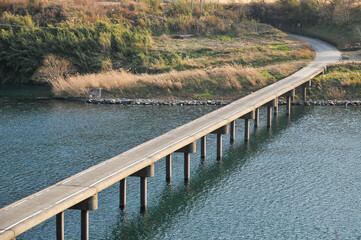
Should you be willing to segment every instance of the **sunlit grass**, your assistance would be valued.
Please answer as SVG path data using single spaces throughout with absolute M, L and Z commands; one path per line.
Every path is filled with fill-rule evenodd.
M 54 93 L 59 96 L 78 97 L 88 97 L 88 88 L 102 88 L 109 96 L 126 97 L 167 98 L 171 97 L 194 98 L 223 98 L 234 99 L 246 95 L 296 71 L 304 65 L 305 61 L 293 62 L 267 66 L 261 68 L 245 67 L 238 65 L 230 65 L 208 69 L 197 69 L 181 71 L 173 71 L 166 73 L 152 75 L 148 74 L 137 75 L 122 71 L 122 72 L 113 71 L 104 73 L 70 77 L 67 79 L 59 79 L 52 83 Z M 264 72 L 268 72 L 268 76 L 265 75 Z

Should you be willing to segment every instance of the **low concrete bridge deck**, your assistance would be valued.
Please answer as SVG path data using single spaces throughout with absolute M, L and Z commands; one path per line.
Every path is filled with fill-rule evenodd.
M 135 147 L 117 156 L 105 161 L 43 190 L 0 209 L 0 240 L 7 239 L 12 239 L 31 228 L 52 217 L 58 215 L 61 223 L 61 214 L 64 210 L 74 207 L 83 211 L 86 217 L 87 210 L 97 209 L 97 203 L 93 206 L 80 207 L 78 203 L 90 204 L 86 200 L 92 199 L 96 201 L 97 193 L 120 181 L 124 183 L 127 177 L 149 167 L 157 161 L 165 157 L 169 160 L 171 153 L 178 151 L 185 152 L 185 165 L 187 157 L 192 150 L 185 149 L 197 140 L 211 133 L 226 133 L 219 130 L 231 123 L 231 130 L 235 120 L 242 117 L 247 119 L 248 116 L 260 107 L 264 105 L 272 106 L 280 96 L 291 96 L 296 87 L 303 86 L 316 76 L 324 72 L 327 64 L 337 62 L 340 58 L 340 52 L 332 46 L 321 41 L 303 37 L 298 37 L 310 44 L 316 52 L 317 56 L 313 62 L 304 68 L 290 76 L 208 114 L 149 141 Z M 185 169 L 185 179 L 189 178 L 189 162 Z M 144 180 L 149 175 L 145 174 L 140 176 Z M 81 237 L 87 239 L 87 232 Z M 57 236 L 62 239 L 60 231 Z

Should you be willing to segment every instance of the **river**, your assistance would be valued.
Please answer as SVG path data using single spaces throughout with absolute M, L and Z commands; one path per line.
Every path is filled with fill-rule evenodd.
M 139 210 L 139 178 L 128 178 L 128 195 L 126 212 L 118 210 L 118 184 L 99 193 L 99 209 L 90 213 L 90 239 L 336 239 L 335 230 L 341 239 L 355 239 L 361 235 L 361 139 L 361 107 L 294 107 L 291 117 L 286 116 L 283 106 L 278 117 L 270 130 L 266 128 L 265 109 L 261 109 L 260 128 L 251 131 L 251 141 L 247 144 L 243 144 L 243 121 L 237 121 L 237 137 L 234 144 L 230 144 L 228 135 L 224 137 L 224 156 L 221 162 L 216 161 L 216 137 L 211 135 L 207 139 L 207 158 L 205 162 L 200 161 L 199 150 L 191 158 L 191 183 L 185 186 L 183 179 L 183 154 L 173 154 L 173 177 L 171 185 L 165 182 L 165 160 L 158 161 L 155 166 L 155 177 L 148 180 L 148 211 L 142 215 Z M 205 114 L 217 108 L 210 106 L 139 106 L 97 105 L 50 99 L 46 90 L 41 93 L 24 88 L 24 93 L 15 95 L 8 89 L 0 91 L 0 208 L 53 184 L 63 179 Z M 19 236 L 17 239 L 55 239 L 55 219 L 53 218 Z M 66 210 L 65 215 L 65 239 L 80 239 L 80 213 L 76 210 Z

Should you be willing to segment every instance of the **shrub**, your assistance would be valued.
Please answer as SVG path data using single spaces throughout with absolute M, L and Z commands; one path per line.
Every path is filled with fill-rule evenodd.
M 51 54 L 44 58 L 43 65 L 39 68 L 38 68 L 32 77 L 32 80 L 38 83 L 45 83 L 50 84 L 54 81 L 58 79 L 63 79 L 76 74 L 77 72 L 74 66 L 67 60 L 63 58 L 60 58 L 52 54 Z

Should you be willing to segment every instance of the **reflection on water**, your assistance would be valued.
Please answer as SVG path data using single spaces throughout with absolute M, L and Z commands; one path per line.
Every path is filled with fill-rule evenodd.
M 207 158 L 205 162 L 200 161 L 199 152 L 191 156 L 191 182 L 186 186 L 183 181 L 183 154 L 173 154 L 173 183 L 167 184 L 165 180 L 165 160 L 158 161 L 155 166 L 155 177 L 148 180 L 148 210 L 144 215 L 139 212 L 139 178 L 128 178 L 127 210 L 122 213 L 118 208 L 119 185 L 115 185 L 99 193 L 99 209 L 90 213 L 90 234 L 92 239 L 293 239 L 335 239 L 334 231 L 335 227 L 343 240 L 361 236 L 360 208 L 361 184 L 359 173 L 361 169 L 360 160 L 361 108 L 325 108 L 301 107 L 294 110 L 290 118 L 285 115 L 282 107 L 279 118 L 275 120 L 271 129 L 265 128 L 265 108 L 261 112 L 261 127 L 251 132 L 251 142 L 243 144 L 243 121 L 237 121 L 237 140 L 232 146 L 224 136 L 224 157 L 222 162 L 216 161 L 216 136 L 207 137 Z M 152 138 L 211 111 L 215 107 L 128 107 L 116 105 L 96 105 L 54 100 L 0 97 L 0 207 L 4 206 Z M 51 219 L 23 234 L 17 239 L 55 239 L 55 220 Z M 65 213 L 66 238 L 80 239 L 80 212 L 68 209 Z
M 155 206 L 149 209 L 143 217 L 141 213 L 136 217 L 130 217 L 126 214 L 119 214 L 119 221 L 116 225 L 111 227 L 111 231 L 106 235 L 106 239 L 163 239 L 167 238 L 172 239 L 176 238 L 201 239 L 206 239 L 213 236 L 218 239 L 214 233 L 214 228 L 217 226 L 212 226 L 211 222 L 203 226 L 199 225 L 200 218 L 189 224 L 196 225 L 198 230 L 192 229 L 187 229 L 180 225 L 176 235 L 172 236 L 168 230 L 175 227 L 171 224 L 176 220 L 178 215 L 187 215 L 188 220 L 192 221 L 192 217 L 199 218 L 193 212 L 195 208 L 203 207 L 208 201 L 208 196 L 215 195 L 219 184 L 224 189 L 223 181 L 231 181 L 230 176 L 238 173 L 247 160 L 253 157 L 262 147 L 262 145 L 275 139 L 270 133 L 279 134 L 287 127 L 290 122 L 289 117 L 276 120 L 272 129 L 265 128 L 257 129 L 253 132 L 253 138 L 251 142 L 233 145 L 226 153 L 225 157 L 220 161 L 203 162 L 193 173 L 190 185 L 179 185 L 175 190 L 172 185 L 165 186 L 159 199 L 159 203 Z M 203 213 L 204 215 L 220 214 L 222 219 L 230 218 L 229 214 L 225 215 L 219 208 L 230 208 L 227 212 L 232 210 L 233 206 L 239 201 L 235 199 L 226 206 L 218 206 L 218 202 L 210 203 L 214 208 L 211 212 Z M 306 113 L 305 109 L 297 109 L 297 117 L 292 119 L 294 121 Z M 205 233 L 199 234 L 199 229 L 205 229 L 211 236 L 207 237 Z M 213 224 L 221 224 L 226 233 L 229 229 L 220 221 Z M 241 237 L 230 233 L 227 233 L 226 238 Z M 222 193 L 219 193 L 219 197 L 222 198 Z M 237 186 L 230 187 L 236 189 Z
M 52 96 L 50 87 L 44 86 L 40 86 L 24 85 L 22 86 L 0 86 L 0 98 L 5 99 L 3 98 L 20 99 L 32 99 L 36 98 L 40 99 L 44 98 L 48 98 Z

